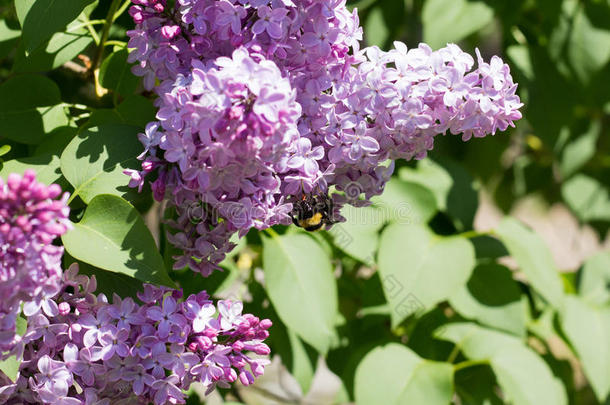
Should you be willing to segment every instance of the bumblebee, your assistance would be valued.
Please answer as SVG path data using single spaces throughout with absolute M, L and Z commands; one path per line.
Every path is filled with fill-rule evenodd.
M 309 231 L 316 231 L 327 225 L 331 225 L 335 222 L 332 220 L 333 214 L 333 205 L 332 200 L 327 194 L 307 194 L 302 196 L 300 200 L 293 202 L 293 209 L 290 215 L 295 225 Z

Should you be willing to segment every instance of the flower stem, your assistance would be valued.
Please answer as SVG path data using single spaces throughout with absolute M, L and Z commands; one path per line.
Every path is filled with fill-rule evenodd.
M 99 83 L 99 66 L 104 53 L 105 44 L 108 39 L 109 33 L 112 25 L 114 21 L 114 17 L 117 11 L 122 0 L 113 0 L 111 4 L 106 17 L 106 21 L 103 27 L 98 46 L 97 51 L 93 60 L 92 64 L 92 68 L 94 75 L 96 94 L 100 97 L 104 95 L 106 91 L 101 86 Z
M 465 238 L 470 239 L 483 236 L 494 236 L 496 235 L 494 231 L 493 230 L 482 232 L 477 231 L 475 230 L 470 230 L 472 231 L 467 231 L 456 235 Z
M 463 362 L 457 363 L 459 364 L 454 365 L 454 372 L 456 372 L 466 368 L 478 366 L 483 365 L 489 365 L 489 360 L 485 359 L 481 360 L 468 360 Z
M 263 231 L 266 233 L 271 237 L 275 239 L 279 238 L 280 237 L 278 233 L 274 230 L 272 228 L 268 228 Z

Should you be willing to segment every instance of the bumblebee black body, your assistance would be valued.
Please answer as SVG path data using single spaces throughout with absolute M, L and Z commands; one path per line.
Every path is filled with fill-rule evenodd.
M 320 194 L 316 195 L 304 195 L 301 200 L 299 200 L 293 203 L 293 208 L 291 215 L 294 224 L 308 231 L 316 231 L 320 229 L 325 225 L 329 225 L 333 223 L 332 218 L 333 208 L 332 199 L 327 195 Z

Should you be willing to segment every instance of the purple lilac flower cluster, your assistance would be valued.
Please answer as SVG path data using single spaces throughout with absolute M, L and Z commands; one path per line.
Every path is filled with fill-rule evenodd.
M 242 314 L 241 302 L 220 301 L 215 305 L 204 291 L 181 301 L 182 291 L 148 285 L 138 295 L 141 305 L 130 298 L 122 299 L 115 295 L 111 304 L 103 294 L 95 295 L 96 278 L 78 274 L 78 267 L 74 265 L 63 274 L 63 289 L 43 307 L 28 317 L 28 328 L 20 345 L 24 360 L 21 364 L 16 382 L 0 381 L 0 403 L 81 405 L 140 404 L 176 404 L 185 402 L 185 391 L 195 381 L 203 383 L 210 393 L 216 386 L 225 387 L 239 379 L 244 386 L 253 383 L 255 377 L 262 375 L 269 361 L 263 357 L 269 354 L 269 347 L 262 342 L 268 337 L 269 320 L 260 320 L 251 314 Z
M 371 197 L 381 193 L 393 170 L 393 159 L 422 159 L 432 148 L 436 134 L 462 134 L 464 140 L 505 130 L 521 117 L 521 104 L 507 64 L 495 55 L 488 64 L 477 51 L 477 68 L 474 59 L 453 43 L 435 52 L 423 43 L 411 50 L 398 41 L 389 53 L 372 46 L 361 50 L 362 31 L 356 11 L 349 13 L 343 0 L 176 0 L 174 8 L 168 10 L 164 0 L 135 0 L 130 12 L 138 26 L 129 32 L 130 62 L 136 62 L 133 72 L 144 77 L 144 86 L 157 92 L 158 121 L 150 124 L 141 139 L 145 147 L 142 172 L 129 171 L 132 186 L 142 186 L 145 177 L 154 171 L 156 179 L 152 184 L 157 199 L 169 196 L 170 203 L 178 208 L 178 219 L 172 224 L 177 231 L 169 239 L 185 253 L 176 262 L 177 269 L 187 265 L 207 276 L 231 248 L 230 235 L 290 222 L 291 203 L 305 195 L 332 192 L 336 219 L 341 219 L 338 211 L 343 204 L 366 205 Z M 202 214 L 193 222 L 192 207 L 201 208 Z
M 16 333 L 16 321 L 23 304 L 23 311 L 27 315 L 37 312 L 47 299 L 55 295 L 60 290 L 62 273 L 61 267 L 62 247 L 52 245 L 53 240 L 66 232 L 70 225 L 68 218 L 69 210 L 66 204 L 68 197 L 67 193 L 60 198 L 61 190 L 58 185 L 48 186 L 37 182 L 35 172 L 28 169 L 24 175 L 10 174 L 5 182 L 0 178 L 0 359 L 3 352 L 8 352 L 14 349 L 20 338 Z

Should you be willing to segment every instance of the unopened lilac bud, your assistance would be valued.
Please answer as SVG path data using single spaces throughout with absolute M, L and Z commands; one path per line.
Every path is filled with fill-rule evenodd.
M 259 324 L 259 327 L 262 329 L 269 329 L 273 324 L 271 320 L 267 319 L 263 319 Z
M 261 355 L 269 355 L 270 353 L 270 348 L 265 344 L 262 343 L 257 345 L 256 346 L 254 349 L 255 353 Z
M 240 383 L 241 382 L 245 387 L 254 383 L 254 378 L 251 373 L 245 370 L 239 374 Z
M 65 302 L 61 302 L 63 303 L 59 303 L 58 306 L 59 314 L 64 316 L 70 313 L 70 308 L 71 310 L 69 303 Z

